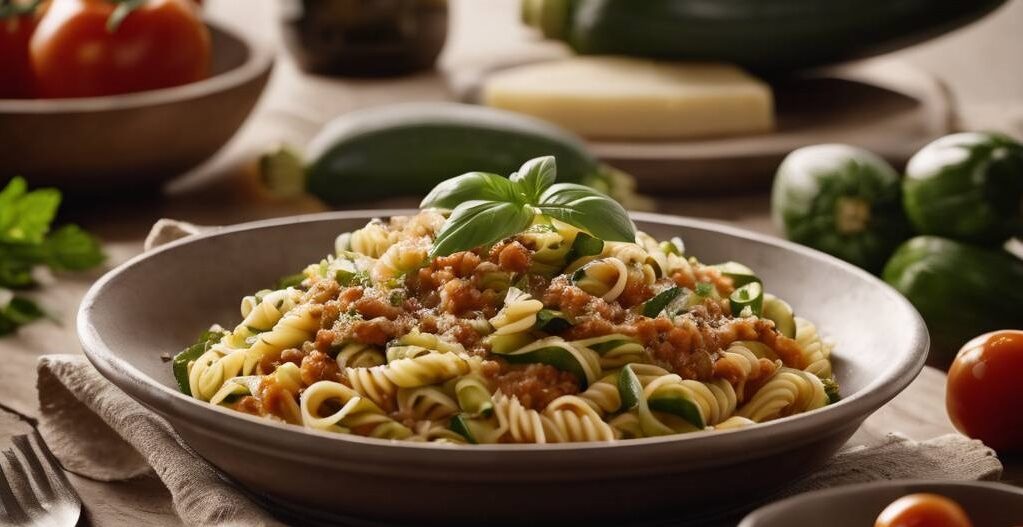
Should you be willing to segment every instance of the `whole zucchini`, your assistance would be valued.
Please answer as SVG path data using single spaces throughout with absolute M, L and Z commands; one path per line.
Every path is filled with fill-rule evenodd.
M 827 64 L 889 51 L 934 37 L 978 19 L 1002 4 L 1004 0 L 699 0 L 525 0 L 522 17 L 528 24 L 541 28 L 546 36 L 563 40 L 581 54 L 619 54 L 690 60 L 714 60 L 734 63 L 761 72 L 785 71 Z
M 944 364 L 951 360 L 962 345 L 975 336 L 992 330 L 1023 328 L 1023 261 L 1002 250 L 981 248 L 934 236 L 919 236 L 909 240 L 898 248 L 884 268 L 883 279 L 907 297 L 925 319 L 931 336 L 932 355 Z
M 906 212 L 918 232 L 980 243 L 1000 243 L 1014 235 L 1023 234 L 1023 145 L 1009 137 L 999 133 L 970 132 L 945 136 L 927 145 L 913 156 L 908 163 L 903 187 Z
M 856 147 L 838 144 L 824 144 L 804 147 L 791 152 L 782 162 L 775 177 L 772 193 L 772 215 L 775 222 L 789 239 L 833 255 L 875 273 L 879 272 L 895 247 L 911 235 L 901 205 L 899 175 L 887 162 L 872 153 Z
M 261 169 L 264 180 L 270 187 L 288 192 L 303 189 L 331 204 L 404 195 L 424 195 L 441 181 L 471 171 L 490 172 L 506 176 L 517 170 L 525 160 L 550 154 L 557 158 L 559 181 L 580 183 L 594 187 L 629 205 L 636 206 L 632 178 L 602 164 L 587 151 L 583 141 L 570 133 L 543 121 L 501 110 L 456 103 L 407 103 L 360 110 L 338 117 L 327 125 L 309 144 L 304 163 L 287 149 L 264 156 Z

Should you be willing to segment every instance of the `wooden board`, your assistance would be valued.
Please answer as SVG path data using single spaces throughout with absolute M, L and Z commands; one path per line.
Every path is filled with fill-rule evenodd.
M 593 141 L 589 144 L 596 155 L 610 164 L 634 175 L 644 192 L 713 191 L 733 192 L 737 189 L 760 189 L 768 186 L 779 163 L 792 150 L 806 145 L 830 142 L 848 143 L 866 148 L 884 157 L 900 168 L 913 153 L 935 138 L 951 131 L 954 118 L 953 102 L 946 88 L 931 75 L 897 60 L 881 58 L 817 72 L 802 77 L 772 82 L 776 103 L 777 128 L 773 133 L 748 136 L 657 142 L 621 141 Z M 464 100 L 475 100 L 487 73 L 461 74 L 452 83 L 454 91 Z M 485 71 L 494 71 L 508 66 L 492 66 Z

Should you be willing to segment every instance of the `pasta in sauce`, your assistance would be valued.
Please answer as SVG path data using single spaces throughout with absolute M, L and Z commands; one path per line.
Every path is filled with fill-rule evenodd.
M 192 397 L 243 412 L 319 430 L 390 439 L 468 443 L 537 443 L 616 440 L 747 426 L 823 407 L 838 396 L 830 361 L 832 347 L 806 318 L 777 319 L 779 299 L 765 294 L 761 313 L 732 305 L 739 282 L 727 267 L 706 265 L 685 254 L 680 242 L 660 242 L 641 232 L 634 243 L 600 242 L 577 228 L 539 216 L 526 231 L 486 247 L 430 259 L 429 247 L 445 220 L 444 211 L 425 210 L 414 216 L 371 221 L 366 227 L 338 237 L 335 253 L 305 269 L 301 285 L 259 292 L 241 300 L 242 322 L 229 331 L 213 326 L 213 338 L 187 366 L 187 387 Z M 794 328 L 789 337 L 782 330 L 786 324 Z

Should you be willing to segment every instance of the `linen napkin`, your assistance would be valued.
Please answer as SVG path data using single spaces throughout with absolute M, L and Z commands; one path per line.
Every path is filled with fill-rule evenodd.
M 100 481 L 127 480 L 153 470 L 170 491 L 176 511 L 186 525 L 282 525 L 271 514 L 221 477 L 217 470 L 188 448 L 165 420 L 142 406 L 100 375 L 84 357 L 79 355 L 45 355 L 38 361 L 38 388 L 40 400 L 39 430 L 51 449 L 67 470 Z M 920 442 L 898 435 L 890 435 L 877 444 L 847 449 L 837 454 L 820 470 L 794 483 L 773 498 L 847 484 L 893 479 L 996 480 L 1001 476 L 1002 466 L 992 450 L 977 441 L 951 434 Z M 146 250 L 206 229 L 191 224 L 162 219 L 154 227 L 145 244 Z M 716 524 L 741 512 L 734 510 L 709 512 L 696 522 Z

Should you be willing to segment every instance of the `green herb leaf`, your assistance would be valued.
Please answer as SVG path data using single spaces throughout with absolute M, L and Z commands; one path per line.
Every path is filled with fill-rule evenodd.
M 454 209 L 465 202 L 475 200 L 483 200 L 507 202 L 522 202 L 514 184 L 506 178 L 495 174 L 479 172 L 471 172 L 442 182 L 438 185 L 421 201 L 420 208 L 428 208 L 433 207 L 449 209 Z
M 180 391 L 187 395 L 191 394 L 187 369 L 188 363 L 196 360 L 207 351 L 209 350 L 211 346 L 222 339 L 226 333 L 221 331 L 206 331 L 201 334 L 196 343 L 176 355 L 172 361 L 172 369 Z
M 61 227 L 47 237 L 42 245 L 45 256 L 45 263 L 52 268 L 59 270 L 70 270 L 74 271 L 90 269 L 102 263 L 105 259 L 99 240 L 76 225 L 70 224 Z
M 517 233 L 528 227 L 535 215 L 531 206 L 515 203 L 480 200 L 473 200 L 461 204 L 453 210 L 451 215 L 435 238 L 431 251 L 431 256 L 443 256 L 495 242 Z
M 572 262 L 581 257 L 586 256 L 599 255 L 603 250 L 604 244 L 603 240 L 598 239 L 584 232 L 579 232 L 575 238 L 566 258 L 566 262 Z
M 0 194 L 0 242 L 14 244 L 41 244 L 55 215 L 60 202 L 60 193 L 54 189 L 39 189 L 27 193 L 27 184 L 23 178 L 15 176 Z
M 541 196 L 538 208 L 543 214 L 580 228 L 605 241 L 635 242 L 635 228 L 625 209 L 617 202 L 591 188 L 571 183 L 560 183 L 549 187 Z
M 517 185 L 518 190 L 524 194 L 531 203 L 538 203 L 543 192 L 554 184 L 556 177 L 556 164 L 554 156 L 545 156 L 532 159 L 523 164 L 519 171 L 510 176 L 510 181 Z
M 12 333 L 19 327 L 45 316 L 45 312 L 36 304 L 32 301 L 26 298 L 18 296 L 12 296 L 6 306 L 0 306 L 0 335 L 4 335 Z

